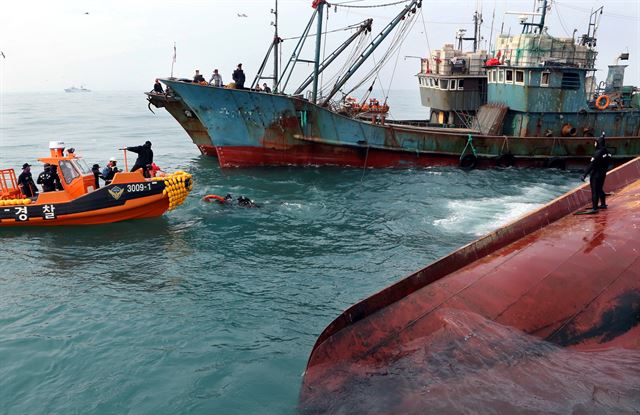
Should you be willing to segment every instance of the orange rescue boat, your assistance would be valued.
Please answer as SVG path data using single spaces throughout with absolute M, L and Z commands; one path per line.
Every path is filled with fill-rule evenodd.
M 57 168 L 63 190 L 43 192 L 32 198 L 25 197 L 18 185 L 13 169 L 0 170 L 0 226 L 44 226 L 67 225 L 87 225 L 109 223 L 132 219 L 156 217 L 182 204 L 194 185 L 191 175 L 180 171 L 161 177 L 145 178 L 142 171 L 116 173 L 111 183 L 95 190 L 95 179 L 91 170 L 83 159 L 73 154 L 63 155 L 64 143 L 58 142 L 50 142 L 50 156 L 37 159 Z

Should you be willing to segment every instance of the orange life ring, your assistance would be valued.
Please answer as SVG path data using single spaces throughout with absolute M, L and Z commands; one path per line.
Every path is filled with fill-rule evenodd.
M 205 86 L 209 84 L 205 81 L 201 81 L 200 80 L 199 85 Z
M 603 110 L 609 107 L 611 101 L 609 97 L 606 95 L 601 95 L 596 99 L 595 103 L 595 107 L 600 110 Z
M 203 200 L 207 202 L 211 202 L 215 201 L 219 203 L 226 203 L 226 201 L 224 197 L 218 195 L 210 194 L 212 195 L 207 195 L 203 197 Z

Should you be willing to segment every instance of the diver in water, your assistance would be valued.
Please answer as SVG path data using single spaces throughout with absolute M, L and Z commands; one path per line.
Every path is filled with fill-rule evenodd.
M 603 187 L 605 182 L 607 172 L 611 158 L 611 155 L 606 147 L 606 136 L 604 130 L 599 138 L 597 138 L 595 145 L 596 149 L 589 165 L 583 174 L 581 178 L 584 181 L 589 174 L 590 178 L 590 183 L 592 198 L 592 209 L 587 213 L 597 213 L 599 209 L 607 209 L 605 194 Z M 600 205 L 598 205 L 598 201 L 600 201 Z
M 210 195 L 206 195 L 203 199 L 204 201 L 211 202 L 215 201 L 219 204 L 224 205 L 232 205 L 234 202 L 232 194 L 228 194 L 224 197 L 217 195 L 212 194 Z M 262 207 L 258 204 L 257 204 L 252 200 L 244 196 L 239 196 L 236 200 L 238 206 L 253 208 L 257 208 Z
M 237 198 L 237 202 L 239 206 L 254 208 L 257 208 L 261 206 L 257 204 L 252 200 L 244 196 L 240 196 Z

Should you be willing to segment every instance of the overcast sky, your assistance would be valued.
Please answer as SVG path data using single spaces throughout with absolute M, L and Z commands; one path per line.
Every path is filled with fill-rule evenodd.
M 83 85 L 95 91 L 151 89 L 154 78 L 170 75 L 174 41 L 177 46 L 176 76 L 191 77 L 197 67 L 208 79 L 213 68 L 219 68 L 225 82 L 230 81 L 230 75 L 236 64 L 242 62 L 248 79 L 252 79 L 272 38 L 272 0 L 111 0 L 107 1 L 67 0 L 31 0 L 27 1 L 3 1 L 0 7 L 0 49 L 7 58 L 0 57 L 0 87 L 2 92 L 61 91 L 66 87 Z M 484 18 L 483 37 L 488 42 L 493 19 L 493 39 L 504 21 L 504 31 L 520 32 L 517 16 L 504 15 L 505 10 L 531 11 L 535 0 L 423 0 L 423 17 L 418 17 L 411 33 L 403 44 L 395 73 L 393 58 L 380 74 L 384 88 L 412 89 L 417 87 L 418 60 L 404 56 L 427 56 L 429 48 L 438 49 L 446 42 L 453 43 L 455 31 L 463 26 L 472 32 L 471 17 L 476 6 L 481 6 Z M 628 50 L 631 56 L 624 84 L 640 85 L 640 0 L 555 0 L 547 23 L 551 35 L 570 38 L 575 27 L 578 35 L 585 33 L 591 8 L 605 6 L 598 34 L 598 79 L 604 79 L 607 67 L 619 53 Z M 353 9 L 341 7 L 330 12 L 328 28 L 332 30 L 373 17 L 375 35 L 403 6 L 396 6 L 371 9 Z M 280 31 L 283 38 L 300 34 L 312 12 L 310 0 L 280 0 Z M 336 0 L 337 4 L 365 5 L 391 3 L 395 0 Z M 327 52 L 348 36 L 349 32 L 337 32 L 328 36 Z M 296 40 L 285 40 L 283 60 L 288 59 Z M 303 64 L 294 77 L 301 80 L 310 68 Z M 310 47 L 302 58 L 313 59 Z M 383 52 L 380 48 L 375 56 L 380 57 Z

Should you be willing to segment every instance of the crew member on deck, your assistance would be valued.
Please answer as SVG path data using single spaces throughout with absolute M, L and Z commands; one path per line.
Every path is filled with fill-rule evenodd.
M 159 80 L 160 79 L 156 79 L 154 85 L 152 93 L 153 92 L 159 94 L 164 94 L 164 91 L 162 85 Z
M 50 192 L 56 190 L 55 178 L 51 173 L 51 167 L 49 163 L 45 163 L 44 166 L 44 171 L 38 176 L 37 183 L 41 185 L 43 192 Z
M 104 179 L 100 171 L 100 168 L 98 164 L 93 164 L 92 168 L 92 172 L 94 176 L 94 189 L 96 189 L 96 190 L 100 188 L 99 181 L 100 177 Z
M 242 68 L 242 64 L 238 64 L 237 69 L 233 72 L 232 77 L 236 85 L 237 90 L 238 89 L 244 89 L 245 77 L 245 75 Z
M 18 178 L 18 184 L 24 196 L 28 198 L 32 197 L 37 196 L 38 192 L 36 185 L 33 180 L 30 170 L 31 165 L 24 163 L 22 167 L 22 172 Z
M 597 213 L 599 209 L 606 209 L 607 207 L 605 197 L 605 193 L 603 189 L 610 160 L 611 160 L 611 155 L 606 147 L 605 132 L 603 131 L 600 137 L 598 137 L 595 144 L 596 148 L 594 155 L 591 159 L 590 164 L 583 174 L 581 179 L 584 181 L 588 174 L 590 177 L 590 182 L 592 198 L 592 210 L 588 213 Z M 598 205 L 598 201 L 600 201 L 600 205 Z
M 59 191 L 64 190 L 57 171 L 58 167 L 57 165 L 50 165 L 50 166 L 49 170 L 54 182 L 55 190 Z
M 151 149 L 152 145 L 150 141 L 146 141 L 144 145 L 140 146 L 130 147 L 124 149 L 138 154 L 137 160 L 131 170 L 133 172 L 142 168 L 144 177 L 149 178 L 149 167 L 153 162 L 153 152 Z
M 102 173 L 102 177 L 105 182 L 105 185 L 109 185 L 113 179 L 115 175 L 119 170 L 116 165 L 117 164 L 117 160 L 113 157 L 111 157 L 107 166 L 103 169 Z
M 265 93 L 269 93 L 273 92 L 271 90 L 266 83 L 263 83 L 263 90 Z
M 218 69 L 214 69 L 213 73 L 209 82 L 210 85 L 217 87 L 222 87 L 223 83 L 222 78 L 218 71 Z
M 203 76 L 197 68 L 195 71 L 195 74 L 193 80 L 194 83 L 206 82 Z

